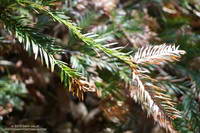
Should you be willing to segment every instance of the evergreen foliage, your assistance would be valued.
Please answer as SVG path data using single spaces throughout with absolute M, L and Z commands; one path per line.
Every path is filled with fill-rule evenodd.
M 199 47 L 196 43 L 200 42 L 198 33 L 187 33 L 186 29 L 189 22 L 188 17 L 189 12 L 192 12 L 194 18 L 199 18 L 199 7 L 191 8 L 191 3 L 186 0 L 173 5 L 173 2 L 155 1 L 138 1 L 138 5 L 147 10 L 141 11 L 138 9 L 137 4 L 131 1 L 122 3 L 123 7 L 114 10 L 117 0 L 107 7 L 104 0 L 99 5 L 94 3 L 95 9 L 82 12 L 78 10 L 84 5 L 90 7 L 90 3 L 79 1 L 31 0 L 0 0 L 0 28 L 4 31 L 0 35 L 0 74 L 8 78 L 0 77 L 1 99 L 1 105 L 6 105 L 8 101 L 17 109 L 22 109 L 22 105 L 23 101 L 20 97 L 30 85 L 33 79 L 24 79 L 22 72 L 17 72 L 13 74 L 11 66 L 18 70 L 21 67 L 20 62 L 10 66 L 3 62 L 1 65 L 1 60 L 6 59 L 10 59 L 6 56 L 11 53 L 23 58 L 23 49 L 30 55 L 27 57 L 35 60 L 32 64 L 41 64 L 51 71 L 51 74 L 59 75 L 62 85 L 57 85 L 64 87 L 81 101 L 84 101 L 90 93 L 100 99 L 99 107 L 107 117 L 113 120 L 114 118 L 120 121 L 124 121 L 126 115 L 131 116 L 131 106 L 130 101 L 138 103 L 147 114 L 149 116 L 153 118 L 156 123 L 167 131 L 174 133 L 179 131 L 184 133 L 188 133 L 192 132 L 196 133 L 200 130 L 198 124 L 200 122 L 199 113 L 199 96 L 199 70 L 195 71 L 190 69 L 187 63 L 189 60 L 198 57 Z M 50 34 L 55 32 L 56 26 L 48 34 L 45 32 L 52 23 L 65 28 L 63 32 L 67 32 L 66 41 L 64 41 L 57 36 Z M 175 11 L 183 13 L 184 15 L 177 14 L 180 20 L 173 16 Z M 149 45 L 154 41 L 161 45 Z M 15 78 L 7 73 L 6 68 L 10 71 Z M 175 5 L 181 9 L 172 9 Z M 12 111 L 9 112 L 0 114 L 4 116 Z M 181 60 L 181 63 L 171 63 Z M 150 10 L 151 6 L 157 8 Z M 159 30 L 159 25 L 164 28 Z M 96 11 L 99 7 L 101 12 Z M 156 10 L 160 12 L 155 15 Z M 171 34 L 176 31 L 178 34 Z M 9 47 L 16 50 L 9 50 Z M 181 30 L 185 30 L 183 35 Z M 155 33 L 159 31 L 159 36 Z M 164 42 L 171 44 L 162 44 Z M 124 127 L 121 124 L 119 128 Z M 183 60 L 180 58 L 184 55 Z M 124 45 L 128 43 L 128 47 Z M 63 87 L 55 87 L 59 89 Z M 48 20 L 48 23 L 43 22 Z

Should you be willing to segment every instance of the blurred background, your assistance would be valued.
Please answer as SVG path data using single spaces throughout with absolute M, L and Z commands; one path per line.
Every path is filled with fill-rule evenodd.
M 67 50 L 63 53 L 55 55 L 56 58 L 68 63 L 70 67 L 75 69 L 88 78 L 95 84 L 101 94 L 85 93 L 85 99 L 82 101 L 71 94 L 65 86 L 60 82 L 60 78 L 56 72 L 52 73 L 45 66 L 41 65 L 41 61 L 28 53 L 19 45 L 13 45 L 17 43 L 13 38 L 5 29 L 0 20 L 0 132 L 6 132 L 5 128 L 14 125 L 36 125 L 48 130 L 39 132 L 58 133 L 165 133 L 165 130 L 155 123 L 152 117 L 147 117 L 147 113 L 136 103 L 131 99 L 124 96 L 127 93 L 123 91 L 126 87 L 124 83 L 121 79 L 128 80 L 127 74 L 130 71 L 124 66 L 120 68 L 120 72 L 115 71 L 116 65 L 107 58 L 92 56 L 91 50 L 84 45 L 62 24 L 55 22 L 44 14 L 31 13 L 23 8 L 18 8 L 18 15 L 29 18 L 24 23 L 35 28 L 40 32 L 53 38 L 59 44 Z M 181 133 L 200 133 L 200 27 L 200 0 L 60 0 L 54 1 L 50 8 L 54 10 L 61 10 L 75 23 L 80 27 L 83 33 L 88 33 L 92 32 L 97 33 L 109 43 L 116 42 L 118 47 L 124 47 L 124 52 L 129 51 L 135 52 L 140 47 L 152 45 L 157 45 L 165 43 L 170 44 L 180 45 L 180 49 L 185 50 L 186 53 L 179 62 L 160 65 L 159 66 L 153 65 L 146 66 L 147 70 L 151 71 L 151 76 L 160 81 L 161 85 L 166 88 L 167 92 L 173 99 L 177 103 L 176 107 L 182 112 L 183 117 L 173 121 L 174 127 Z M 1 0 L 0 7 L 0 11 L 5 1 Z M 18 131 L 21 133 L 28 133 L 31 131 Z

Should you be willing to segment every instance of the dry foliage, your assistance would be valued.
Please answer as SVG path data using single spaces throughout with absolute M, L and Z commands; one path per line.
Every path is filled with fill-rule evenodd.
M 135 62 L 138 64 L 159 64 L 167 61 L 171 62 L 176 61 L 178 61 L 181 56 L 181 55 L 185 54 L 185 51 L 177 49 L 180 47 L 176 47 L 174 44 L 173 46 L 164 44 L 163 45 L 153 46 L 149 46 L 140 48 L 135 54 L 133 60 Z

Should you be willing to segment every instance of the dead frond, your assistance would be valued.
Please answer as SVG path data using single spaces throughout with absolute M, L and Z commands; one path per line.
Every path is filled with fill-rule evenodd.
M 148 89 L 147 89 L 155 102 L 158 103 L 159 103 L 160 108 L 163 110 L 164 110 L 166 116 L 173 120 L 174 119 L 179 118 L 181 117 L 180 113 L 181 115 L 180 111 L 178 111 L 175 107 L 176 103 L 174 102 L 173 101 L 171 97 L 169 96 L 171 95 L 166 94 L 166 90 L 163 89 L 155 85 L 149 84 L 147 85 Z
M 80 100 L 84 100 L 84 93 L 87 92 L 96 92 L 96 88 L 95 85 L 88 82 L 84 80 L 80 79 L 72 79 L 72 85 L 70 89 L 68 90 L 74 94 L 72 95 L 76 95 Z
M 179 116 L 178 113 L 178 111 L 174 108 L 172 103 L 171 100 L 167 99 L 167 97 L 163 95 L 161 94 L 163 93 L 155 93 L 154 97 L 156 97 L 160 99 L 161 101 L 161 103 L 159 103 L 153 98 L 152 97 L 143 84 L 138 75 L 135 75 L 133 72 L 133 81 L 131 86 L 130 84 L 130 95 L 136 102 L 140 103 L 143 109 L 147 111 L 148 116 L 150 116 L 151 115 L 155 121 L 159 123 L 160 126 L 164 128 L 168 131 L 172 133 L 176 133 L 172 125 L 170 118 L 175 118 Z M 167 107 L 163 109 L 164 106 Z M 155 90 L 155 86 L 153 89 Z M 157 87 L 156 89 L 158 89 Z
M 133 61 L 138 64 L 157 64 L 162 63 L 167 61 L 171 62 L 179 60 L 182 54 L 185 54 L 185 51 L 183 50 L 179 50 L 179 45 L 177 48 L 174 44 L 173 46 L 164 44 L 163 45 L 153 46 L 149 46 L 140 48 L 135 54 L 133 58 Z
M 172 100 L 170 96 L 166 94 L 165 90 L 160 87 L 154 83 L 158 83 L 157 80 L 153 79 L 147 75 L 146 75 L 141 71 L 139 66 L 138 69 L 132 69 L 132 81 L 130 87 L 130 95 L 136 102 L 140 103 L 143 109 L 147 111 L 147 114 L 153 116 L 154 120 L 159 123 L 160 126 L 164 128 L 168 131 L 172 133 L 176 132 L 173 127 L 171 121 L 172 120 L 177 118 L 181 118 L 180 113 L 175 107 L 175 103 Z M 184 50 L 179 50 L 175 45 L 171 46 L 169 46 L 165 44 L 157 46 L 149 46 L 140 48 L 133 58 L 133 62 L 137 64 L 157 64 L 167 62 L 167 61 L 171 62 L 179 60 L 182 54 L 186 54 Z M 144 84 L 143 80 L 145 80 Z

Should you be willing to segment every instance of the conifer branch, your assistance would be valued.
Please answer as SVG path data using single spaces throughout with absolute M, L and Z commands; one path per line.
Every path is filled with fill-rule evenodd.
M 159 63 L 168 61 L 171 62 L 179 60 L 179 59 L 181 56 L 181 55 L 185 54 L 185 51 L 177 49 L 179 48 L 179 46 L 177 47 L 174 45 L 170 45 L 162 44 L 164 45 L 153 46 L 149 46 L 140 48 L 135 54 L 132 60 L 138 64 L 157 64 Z
M 109 56 L 117 58 L 121 60 L 125 63 L 129 65 L 131 68 L 135 68 L 136 67 L 132 61 L 131 62 L 131 57 L 127 56 L 126 54 L 114 49 L 108 48 L 101 44 L 97 42 L 97 41 L 90 37 L 91 35 L 93 33 L 89 34 L 82 34 L 79 27 L 78 27 L 69 21 L 70 20 L 63 19 L 57 15 L 54 14 L 50 12 L 48 12 L 54 20 L 58 21 L 58 22 L 63 24 L 68 27 L 68 29 L 72 31 L 76 36 L 86 44 L 89 46 L 95 48 L 93 49 L 98 49 L 102 51 L 108 55 Z M 90 35 L 90 36 L 86 36 L 89 35 Z
M 161 105 L 169 107 L 166 103 L 160 104 L 159 104 L 155 101 L 154 100 L 148 91 L 146 90 L 144 85 L 140 79 L 138 75 L 134 75 L 133 80 L 134 85 L 130 85 L 130 95 L 136 102 L 140 103 L 143 109 L 147 111 L 148 116 L 151 115 L 155 121 L 159 123 L 160 126 L 164 128 L 168 131 L 172 133 L 176 133 L 176 132 L 172 125 L 171 121 L 165 111 L 167 110 L 162 110 Z M 179 117 L 178 111 L 173 107 L 170 106 L 169 111 L 170 112 L 172 112 L 177 115 L 174 115 L 174 117 Z M 161 96 L 162 98 L 163 100 L 163 96 Z M 162 93 L 158 94 L 161 95 L 161 94 Z M 169 102 L 168 99 L 167 101 Z
M 22 45 L 26 51 L 27 51 L 31 54 L 33 53 L 36 60 L 40 55 L 41 62 L 47 66 L 48 69 L 49 67 L 53 73 L 55 65 L 59 67 L 60 72 L 60 76 L 61 80 L 64 84 L 66 86 L 69 88 L 69 91 L 72 91 L 74 95 L 75 95 L 82 100 L 83 100 L 84 97 L 83 92 L 90 91 L 90 92 L 94 92 L 95 90 L 95 86 L 91 87 L 90 83 L 85 80 L 81 79 L 81 75 L 76 71 L 68 67 L 67 63 L 65 63 L 61 61 L 54 58 L 54 53 L 58 53 L 61 49 L 54 49 L 54 41 L 50 39 L 44 35 L 38 32 L 33 28 L 25 26 L 20 23 L 20 20 L 24 18 L 17 18 L 15 19 L 8 16 L 4 16 L 4 20 L 0 18 L 4 23 L 9 32 L 15 36 Z
M 161 126 L 165 128 L 169 131 L 172 132 L 176 132 L 173 128 L 171 122 L 168 117 L 173 118 L 179 117 L 179 113 L 174 107 L 171 103 L 169 99 L 167 99 L 165 95 L 162 95 L 162 93 L 152 92 L 156 96 L 154 97 L 163 101 L 162 107 L 166 107 L 162 111 L 162 109 L 153 99 L 150 94 L 146 89 L 138 75 L 140 74 L 136 71 L 137 65 L 135 65 L 135 63 L 139 64 L 146 63 L 152 63 L 154 64 L 160 62 L 171 61 L 175 61 L 179 59 L 181 54 L 182 54 L 186 53 L 184 51 L 180 50 L 174 46 L 169 46 L 163 45 L 154 47 L 150 46 L 146 48 L 141 48 L 135 55 L 132 60 L 131 56 L 127 56 L 127 55 L 115 49 L 108 48 L 101 44 L 97 41 L 91 37 L 93 33 L 86 34 L 82 34 L 79 27 L 77 26 L 67 19 L 64 19 L 60 17 L 56 14 L 51 12 L 48 10 L 42 8 L 42 10 L 48 14 L 56 21 L 63 24 L 74 34 L 83 42 L 87 45 L 95 49 L 101 50 L 109 56 L 117 58 L 121 60 L 125 63 L 128 64 L 131 69 L 133 74 L 132 83 L 137 83 L 138 89 L 137 89 L 134 94 L 131 90 L 131 96 L 134 100 L 139 102 L 147 112 L 153 116 L 154 120 L 158 122 Z M 167 112 L 168 116 L 166 115 L 165 111 Z
M 109 56 L 114 57 L 119 59 L 130 66 L 131 69 L 134 69 L 136 66 L 131 59 L 131 56 L 127 56 L 127 54 L 114 49 L 108 48 L 105 46 L 99 43 L 97 43 L 99 42 L 91 37 L 91 36 L 93 33 L 82 34 L 80 28 L 81 27 L 76 26 L 76 24 L 69 20 L 69 18 L 65 16 L 62 12 L 52 12 L 46 8 L 42 5 L 37 3 L 28 1 L 23 1 L 23 0 L 19 2 L 19 4 L 33 7 L 34 9 L 38 11 L 43 12 L 50 16 L 53 20 L 63 24 L 75 35 L 83 42 L 87 45 L 93 48 L 93 49 L 97 49 L 102 51 L 108 55 Z
M 83 34 L 78 26 L 71 21 L 65 15 L 60 12 L 53 12 L 48 9 L 42 1 L 36 1 L 36 2 L 25 0 L 16 0 L 17 4 L 23 7 L 29 8 L 29 7 L 38 13 L 44 13 L 51 17 L 53 20 L 63 24 L 79 39 L 85 44 L 94 50 L 95 52 L 99 50 L 111 57 L 117 58 L 129 66 L 132 72 L 132 81 L 130 87 L 130 95 L 135 101 L 139 102 L 146 111 L 153 116 L 154 120 L 158 122 L 161 126 L 165 128 L 171 132 L 175 132 L 172 125 L 170 120 L 175 118 L 180 117 L 179 112 L 175 109 L 170 97 L 164 94 L 159 87 L 151 84 L 147 84 L 143 83 L 142 78 L 144 78 L 138 70 L 139 66 L 138 64 L 156 64 L 162 62 L 171 61 L 177 61 L 180 57 L 180 56 L 186 52 L 182 50 L 178 50 L 178 47 L 172 46 L 163 45 L 155 46 L 150 46 L 139 49 L 136 53 L 134 57 L 132 57 L 128 54 L 119 51 L 118 48 L 109 48 L 110 44 L 106 45 L 102 45 L 100 42 L 101 39 L 93 39 L 96 35 L 92 33 Z M 52 51 L 49 49 L 48 44 L 53 44 L 52 41 L 47 38 L 44 38 L 37 35 L 38 33 L 33 30 L 33 28 L 27 27 L 21 24 L 11 23 L 13 19 L 8 16 L 3 16 L 5 17 L 0 18 L 4 23 L 9 31 L 13 33 L 20 43 L 24 44 L 24 48 L 29 52 L 34 54 L 36 59 L 39 55 L 43 63 L 49 68 L 53 71 L 56 64 L 59 68 L 60 72 L 61 80 L 69 89 L 73 94 L 77 96 L 82 100 L 85 92 L 89 91 L 92 92 L 96 91 L 95 86 L 83 79 L 81 77 L 77 71 L 68 67 L 66 63 L 58 60 L 54 58 Z M 150 87 L 151 92 L 147 91 Z M 6 20 L 4 18 L 10 18 Z

